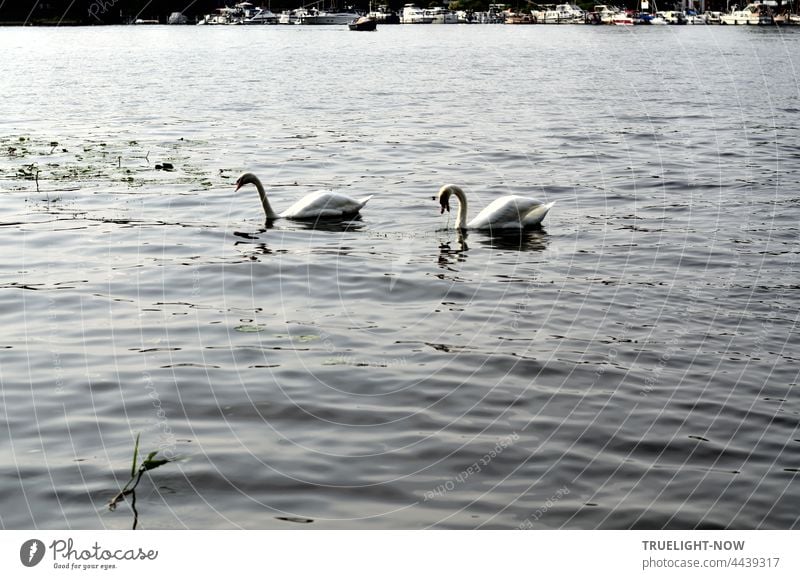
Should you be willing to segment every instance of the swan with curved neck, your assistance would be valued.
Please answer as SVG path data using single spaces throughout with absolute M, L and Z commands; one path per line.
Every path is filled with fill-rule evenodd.
M 275 213 L 271 206 L 262 183 L 256 175 L 248 172 L 241 175 L 236 182 L 236 192 L 245 185 L 251 184 L 256 186 L 267 221 L 282 218 L 301 220 L 318 219 L 335 219 L 352 217 L 356 216 L 372 196 L 357 200 L 347 195 L 331 191 L 319 191 L 306 195 L 280 214 Z
M 515 195 L 504 196 L 495 200 L 486 207 L 471 221 L 467 222 L 468 203 L 465 192 L 456 185 L 449 184 L 441 187 L 437 195 L 441 208 L 441 213 L 450 212 L 450 196 L 458 198 L 459 203 L 455 227 L 459 229 L 485 229 L 496 230 L 521 229 L 535 226 L 541 223 L 555 202 L 543 203 L 536 199 Z

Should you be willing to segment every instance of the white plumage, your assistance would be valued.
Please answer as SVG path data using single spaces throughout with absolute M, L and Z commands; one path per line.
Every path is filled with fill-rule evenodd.
M 473 219 L 467 223 L 467 200 L 464 191 L 458 186 L 450 184 L 442 187 L 439 191 L 437 198 L 441 206 L 441 212 L 450 211 L 449 198 L 454 195 L 459 201 L 459 205 L 456 222 L 456 227 L 460 229 L 497 230 L 518 230 L 539 225 L 556 202 L 545 203 L 533 198 L 515 195 L 503 196 L 493 201 Z
M 263 186 L 258 177 L 251 173 L 243 173 L 236 182 L 236 191 L 246 184 L 254 184 L 258 191 L 266 217 L 270 220 L 280 218 L 299 220 L 348 218 L 356 216 L 372 196 L 357 200 L 347 195 L 332 191 L 319 191 L 308 194 L 293 204 L 280 214 L 275 213 L 272 209 Z

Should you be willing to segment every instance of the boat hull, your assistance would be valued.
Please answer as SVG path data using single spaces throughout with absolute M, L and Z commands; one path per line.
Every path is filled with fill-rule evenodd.
M 302 15 L 300 18 L 299 24 L 304 25 L 345 25 L 349 24 L 355 19 L 359 18 L 361 15 L 351 12 L 331 13 L 323 12 L 314 14 Z
M 377 19 L 368 17 L 363 17 L 349 23 L 348 26 L 350 30 L 355 31 L 375 31 L 377 27 Z

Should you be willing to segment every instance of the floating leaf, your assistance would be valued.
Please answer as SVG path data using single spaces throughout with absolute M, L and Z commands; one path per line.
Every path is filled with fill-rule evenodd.
M 298 342 L 302 342 L 304 343 L 309 342 L 320 339 L 320 335 L 302 335 L 297 338 Z
M 142 466 L 141 464 L 140 470 L 145 471 L 151 470 L 158 467 L 170 462 L 168 459 L 164 459 L 152 460 L 148 459 L 148 460 L 143 461 Z
M 246 333 L 255 333 L 264 331 L 267 327 L 264 325 L 242 325 L 234 328 L 234 330 L 239 332 Z

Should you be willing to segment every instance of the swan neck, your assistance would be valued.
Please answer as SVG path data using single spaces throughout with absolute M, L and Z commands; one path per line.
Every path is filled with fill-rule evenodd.
M 275 219 L 279 217 L 272 209 L 268 199 L 264 188 L 262 184 L 258 178 L 255 176 L 253 181 L 258 191 L 259 196 L 267 219 Z
M 468 204 L 465 193 L 460 188 L 453 188 L 452 193 L 459 201 L 459 206 L 457 214 L 456 225 L 457 229 L 466 229 Z

